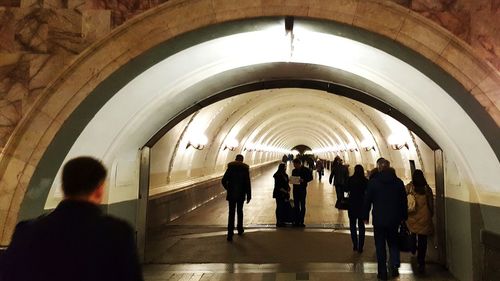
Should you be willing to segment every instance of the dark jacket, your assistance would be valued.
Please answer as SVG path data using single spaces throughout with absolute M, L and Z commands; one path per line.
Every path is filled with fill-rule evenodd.
M 402 220 L 407 220 L 408 216 L 407 209 L 407 200 L 405 188 L 403 182 L 394 174 L 389 171 L 382 171 L 368 182 L 367 190 L 365 198 L 364 214 L 364 219 L 368 220 L 370 209 L 373 207 L 372 215 L 373 219 L 373 224 L 376 228 L 378 226 L 385 227 L 393 227 L 399 225 Z
M 251 200 L 251 187 L 249 171 L 249 166 L 242 162 L 236 161 L 228 163 L 228 167 L 221 181 L 223 186 L 227 191 L 226 200 L 231 201 L 245 201 L 245 195 L 247 200 Z
M 366 190 L 368 181 L 365 177 L 356 177 L 352 176 L 348 179 L 346 192 L 349 192 L 349 205 L 348 214 L 349 218 L 354 219 L 363 219 L 363 210 L 365 195 Z
M 293 185 L 294 189 L 294 190 L 298 188 L 302 188 L 305 190 L 308 182 L 312 181 L 313 177 L 312 172 L 311 170 L 303 166 L 299 167 L 301 168 L 296 168 L 292 170 L 292 176 L 298 176 L 304 181 L 299 185 Z
M 347 167 L 341 164 L 338 164 L 333 166 L 332 171 L 329 178 L 329 183 L 332 183 L 332 179 L 333 180 L 333 184 L 337 187 L 345 187 L 347 183 L 347 181 L 349 177 L 349 173 Z
M 2 257 L 2 264 L 0 264 L 0 281 L 88 281 L 127 280 L 134 281 L 143 280 L 141 270 L 137 256 L 134 231 L 126 222 L 103 214 L 97 205 L 86 202 L 65 200 L 61 202 L 53 212 L 45 216 L 33 220 L 21 222 L 17 225 L 9 247 Z
M 273 198 L 284 199 L 285 199 L 289 198 L 289 194 L 288 192 L 290 191 L 289 180 L 288 175 L 285 173 L 278 173 L 278 172 L 273 175 L 274 181 L 274 183 Z M 282 191 L 285 190 L 286 192 Z

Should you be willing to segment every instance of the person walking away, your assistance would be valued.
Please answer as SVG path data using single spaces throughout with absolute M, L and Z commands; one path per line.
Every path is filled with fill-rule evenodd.
M 371 179 L 377 175 L 378 175 L 378 174 L 380 170 L 380 164 L 384 161 L 382 160 L 386 160 L 382 157 L 381 157 L 377 159 L 376 163 L 376 167 L 372 169 L 369 173 L 369 179 Z
M 251 199 L 251 185 L 249 171 L 249 167 L 247 164 L 243 163 L 244 159 L 243 155 L 238 154 L 233 162 L 230 162 L 226 171 L 221 181 L 223 186 L 227 190 L 226 198 L 229 207 L 228 218 L 228 228 L 227 241 L 233 241 L 234 228 L 235 210 L 237 213 L 237 225 L 238 235 L 242 235 L 244 233 L 243 222 L 243 205 L 246 197 L 247 205 Z
M 287 203 L 287 199 L 288 201 L 290 197 L 289 191 L 290 192 L 289 180 L 288 176 L 286 172 L 286 163 L 279 163 L 277 172 L 273 176 L 274 180 L 274 184 L 273 197 L 276 201 L 276 226 L 281 227 L 285 226 L 285 215 L 286 217 L 285 208 Z
M 288 157 L 285 153 L 282 158 L 282 162 L 286 164 L 288 160 Z
M 363 213 L 365 224 L 368 224 L 369 212 L 373 207 L 372 214 L 374 230 L 374 236 L 378 268 L 378 273 L 377 277 L 381 280 L 387 280 L 388 276 L 387 271 L 387 265 L 386 242 L 389 248 L 390 258 L 390 269 L 392 277 L 399 276 L 400 257 L 400 253 L 398 245 L 398 226 L 408 218 L 407 207 L 407 199 L 404 184 L 396 175 L 394 170 L 390 166 L 390 162 L 385 159 L 381 161 L 379 174 L 369 180 L 365 197 L 364 213 Z
M 321 182 L 322 177 L 324 173 L 324 168 L 323 161 L 320 159 L 319 158 L 316 162 L 316 169 L 318 174 L 319 182 Z
M 104 214 L 99 206 L 105 193 L 106 168 L 96 159 L 84 156 L 72 159 L 64 164 L 62 174 L 62 189 L 64 198 L 53 211 L 48 214 L 35 219 L 20 222 L 16 227 L 10 245 L 2 257 L 0 265 L 0 280 L 11 281 L 65 281 L 69 280 L 88 281 L 103 281 L 112 280 L 135 281 L 143 280 L 142 271 L 139 263 L 135 241 L 135 232 L 127 222 Z
M 357 164 L 354 169 L 354 173 L 349 179 L 347 185 L 347 191 L 349 194 L 349 206 L 348 213 L 351 237 L 353 245 L 353 251 L 363 252 L 364 243 L 365 237 L 365 226 L 363 220 L 363 207 L 368 180 L 365 176 L 363 166 Z M 357 226 L 359 229 L 359 236 L 358 231 Z
M 299 182 L 293 184 L 293 194 L 295 207 L 296 218 L 296 222 L 293 224 L 298 227 L 305 227 L 304 221 L 306 210 L 306 205 L 307 185 L 313 178 L 311 170 L 303 166 L 301 161 L 298 159 L 294 159 L 293 162 L 294 168 L 292 171 L 292 176 L 299 178 Z
M 434 200 L 432 190 L 428 185 L 423 173 L 422 170 L 416 169 L 412 176 L 412 181 L 405 186 L 407 194 L 413 194 L 415 201 L 415 210 L 409 213 L 408 216 L 407 224 L 412 236 L 412 240 L 416 242 L 417 257 L 418 265 L 418 271 L 422 273 L 425 272 L 425 260 L 427 248 L 427 240 L 428 236 L 433 234 L 434 230 L 432 219 L 434 212 Z
M 339 156 L 335 156 L 334 162 L 332 166 L 332 170 L 329 179 L 329 183 L 334 185 L 337 197 L 337 202 L 344 200 L 344 192 L 346 188 L 346 185 L 348 178 L 349 175 L 347 167 L 343 165 L 343 161 Z

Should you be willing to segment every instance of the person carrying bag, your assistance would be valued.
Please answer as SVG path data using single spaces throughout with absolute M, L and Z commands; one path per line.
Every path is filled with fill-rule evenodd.
M 415 199 L 415 210 L 409 214 L 407 224 L 410 231 L 413 243 L 412 252 L 413 254 L 417 253 L 418 269 L 421 273 L 425 271 L 425 260 L 427 248 L 427 242 L 428 236 L 434 234 L 434 227 L 432 219 L 434 212 L 434 200 L 432 190 L 428 185 L 422 171 L 416 169 L 412 176 L 412 181 L 406 187 L 407 194 L 413 191 Z

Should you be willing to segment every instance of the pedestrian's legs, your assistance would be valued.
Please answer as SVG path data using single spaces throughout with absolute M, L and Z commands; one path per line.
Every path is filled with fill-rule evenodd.
M 321 182 L 322 176 L 322 171 L 320 170 L 318 170 L 319 182 Z
M 243 223 L 243 210 L 244 200 L 237 202 L 237 224 L 238 234 L 240 234 L 240 235 L 244 232 Z
M 386 238 L 387 233 L 386 232 L 386 228 L 380 227 L 374 227 L 374 236 L 376 251 L 377 260 L 378 268 L 378 276 L 383 279 L 383 278 L 387 279 L 387 267 L 386 263 L 387 259 L 386 246 Z
M 352 243 L 353 245 L 353 250 L 356 251 L 358 250 L 358 238 L 356 224 L 356 218 L 351 218 L 350 216 L 349 221 L 350 231 Z
M 419 266 L 424 267 L 425 265 L 425 260 L 427 248 L 427 235 L 421 235 L 419 234 L 417 240 L 418 238 L 418 243 L 417 245 L 418 249 L 417 254 L 417 258 Z
M 306 192 L 304 191 L 302 195 L 302 199 L 300 203 L 301 207 L 300 214 L 300 224 L 304 224 L 306 209 Z
M 275 198 L 276 200 L 276 212 L 275 210 L 276 218 L 276 223 L 278 224 L 282 223 L 283 217 L 283 208 L 282 201 L 284 201 L 280 198 Z
M 360 252 L 360 254 L 363 250 L 365 237 L 365 225 L 363 221 L 363 220 L 358 218 L 357 221 L 358 221 L 359 235 L 358 248 L 358 252 Z
M 413 233 L 411 233 L 410 236 L 411 244 L 411 248 L 410 250 L 413 255 L 415 255 L 417 247 L 417 234 Z
M 229 200 L 231 201 L 228 201 L 229 206 L 228 223 L 228 240 L 230 237 L 231 239 L 233 235 L 234 225 L 235 213 L 236 205 L 236 201 Z
M 398 276 L 399 274 L 398 269 L 400 266 L 400 254 L 398 242 L 398 230 L 399 226 L 396 226 L 392 227 L 388 227 L 387 229 L 388 233 L 387 240 L 389 248 L 390 256 L 390 262 L 392 274 L 394 276 Z
M 299 191 L 299 190 L 294 189 L 293 191 L 294 203 L 294 210 L 295 216 L 294 223 L 295 225 L 299 225 L 300 223 L 300 207 L 301 195 Z

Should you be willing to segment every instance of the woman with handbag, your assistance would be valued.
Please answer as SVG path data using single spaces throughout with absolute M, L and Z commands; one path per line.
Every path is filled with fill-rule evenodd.
M 416 248 L 418 265 L 418 269 L 421 273 L 425 271 L 425 259 L 427 248 L 427 239 L 429 235 L 433 234 L 434 230 L 434 227 L 432 219 L 434 211 L 434 200 L 432 190 L 428 185 L 423 173 L 421 170 L 415 170 L 412 176 L 412 181 L 406 185 L 406 191 L 408 195 L 413 195 L 415 202 L 414 210 L 409 211 L 407 224 L 412 236 L 413 241 L 416 243 Z
M 286 163 L 280 163 L 276 172 L 273 176 L 275 181 L 273 193 L 273 197 L 276 201 L 276 219 L 277 221 L 276 226 L 281 227 L 285 226 L 286 206 L 290 197 L 289 193 L 290 191 L 289 180 L 288 176 L 286 172 Z
M 360 165 L 356 165 L 354 169 L 354 174 L 348 179 L 346 188 L 349 195 L 349 202 L 348 213 L 350 228 L 351 237 L 353 245 L 353 250 L 362 253 L 363 251 L 365 236 L 365 226 L 363 220 L 363 210 L 364 198 L 367 186 L 368 180 L 364 174 L 364 168 Z M 357 229 L 357 225 L 359 228 L 359 234 L 358 236 Z

